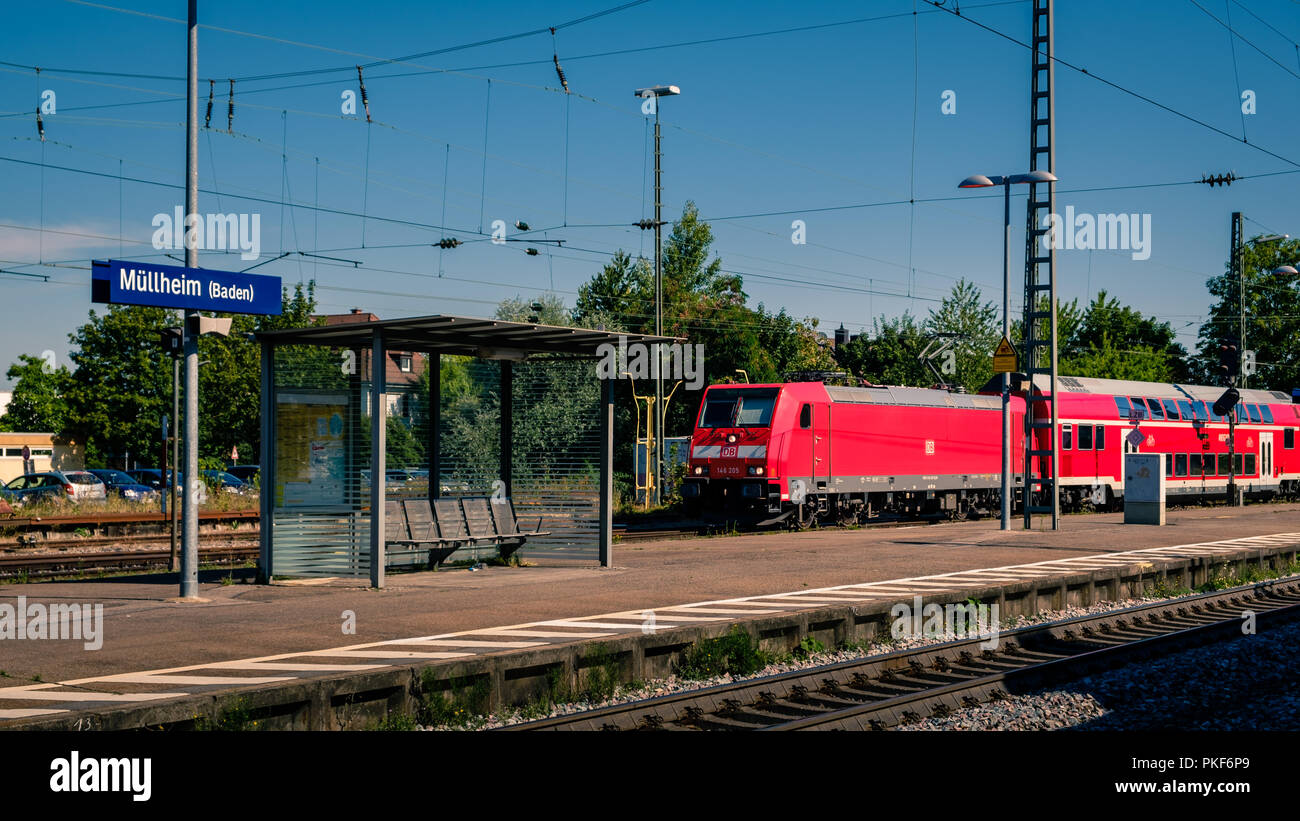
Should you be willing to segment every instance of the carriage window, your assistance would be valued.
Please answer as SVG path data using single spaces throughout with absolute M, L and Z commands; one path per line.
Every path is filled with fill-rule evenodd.
M 1284 429 L 1284 449 L 1293 449 L 1295 440 L 1295 429 L 1291 428 Z
M 1189 454 L 1189 475 L 1193 477 L 1198 477 L 1202 475 L 1202 458 L 1201 454 Z
M 1146 407 L 1144 400 L 1138 397 L 1130 397 L 1130 400 L 1133 412 L 1139 419 L 1146 419 L 1150 415 Z
M 1214 410 L 1212 404 L 1207 403 L 1209 415 L 1212 421 L 1219 422 L 1225 422 L 1225 417 Z
M 1245 406 L 1250 422 L 1255 423 L 1261 423 L 1261 418 L 1258 405 L 1253 404 L 1249 404 Z
M 1175 477 L 1186 477 L 1188 470 L 1188 454 L 1177 454 L 1174 458 L 1175 467 L 1174 472 Z
M 1093 430 L 1091 426 L 1081 425 L 1078 429 L 1078 450 L 1093 450 L 1092 436 Z
M 1096 450 L 1105 450 L 1105 427 L 1100 425 L 1095 427 L 1095 436 L 1094 445 Z
M 1146 398 L 1147 405 L 1151 412 L 1151 419 L 1164 420 L 1164 412 L 1158 400 L 1150 398 Z
M 1256 454 L 1246 454 L 1245 459 L 1245 475 L 1252 475 L 1256 473 Z
M 1173 468 L 1174 466 L 1172 454 L 1162 454 L 1167 479 L 1173 477 Z
M 1233 462 L 1236 475 L 1244 475 L 1244 455 L 1239 453 L 1235 455 Z
M 1262 403 L 1259 407 L 1263 423 L 1268 424 L 1274 424 L 1274 419 L 1270 407 Z
M 1227 476 L 1230 472 L 1230 463 L 1228 454 L 1218 454 L 1218 475 Z
M 1073 426 L 1069 424 L 1062 424 L 1062 433 L 1061 450 L 1071 450 L 1073 447 Z
M 1179 418 L 1178 406 L 1175 400 L 1169 399 L 1164 399 L 1163 404 L 1167 418 L 1173 420 Z
M 1186 421 L 1190 421 L 1194 418 L 1192 406 L 1188 400 L 1178 400 L 1178 405 L 1181 412 L 1181 418 Z
M 810 429 L 812 426 L 812 406 L 808 403 L 804 403 L 801 409 L 800 416 L 800 429 Z
M 1201 421 L 1208 421 L 1207 407 L 1205 402 L 1199 400 L 1193 403 L 1194 419 Z
M 1120 396 L 1115 396 L 1114 398 L 1120 419 L 1127 419 L 1131 413 L 1131 406 L 1127 398 Z

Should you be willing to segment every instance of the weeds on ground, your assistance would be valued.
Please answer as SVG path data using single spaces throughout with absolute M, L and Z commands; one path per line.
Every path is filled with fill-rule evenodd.
M 437 678 L 433 669 L 427 667 L 422 674 L 420 703 L 414 720 L 424 726 L 442 726 L 465 728 L 481 723 L 488 712 L 490 700 L 490 681 L 485 677 L 473 677 L 453 678 L 445 690 L 437 688 Z
M 257 729 L 259 722 L 254 720 L 246 699 L 241 697 L 223 706 L 215 720 L 205 716 L 194 716 L 194 729 L 198 731 L 247 731 Z
M 420 729 L 420 725 L 413 716 L 405 713 L 391 712 L 378 722 L 373 729 L 380 732 L 396 732 L 415 731 Z
M 724 675 L 742 676 L 750 675 L 762 669 L 771 661 L 770 656 L 760 648 L 752 636 L 737 625 L 725 636 L 712 639 L 705 639 L 695 643 L 688 648 L 676 672 L 682 679 L 699 680 Z
M 809 635 L 801 639 L 798 646 L 793 651 L 793 655 L 796 659 L 805 660 L 816 654 L 824 653 L 827 650 L 825 644 L 813 636 Z

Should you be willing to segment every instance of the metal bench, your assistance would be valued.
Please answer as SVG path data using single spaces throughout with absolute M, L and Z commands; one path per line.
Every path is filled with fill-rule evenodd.
M 388 555 L 403 557 L 427 553 L 429 566 L 438 566 L 461 547 L 489 544 L 497 546 L 502 558 L 507 558 L 533 537 L 550 535 L 549 531 L 540 530 L 542 517 L 538 517 L 537 526 L 531 531 L 520 531 L 511 500 L 482 497 L 467 497 L 463 499 L 439 498 L 431 502 L 425 498 L 385 502 Z

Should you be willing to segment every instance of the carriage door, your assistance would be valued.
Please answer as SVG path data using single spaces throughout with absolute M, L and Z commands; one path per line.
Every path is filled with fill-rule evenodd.
M 1261 484 L 1272 484 L 1273 474 L 1273 467 L 1272 452 L 1273 436 L 1272 432 L 1260 432 L 1260 470 Z
M 811 409 L 813 416 L 813 434 L 812 438 L 813 460 L 811 475 L 813 479 L 813 490 L 823 490 L 829 485 L 830 477 L 830 405 L 811 404 Z

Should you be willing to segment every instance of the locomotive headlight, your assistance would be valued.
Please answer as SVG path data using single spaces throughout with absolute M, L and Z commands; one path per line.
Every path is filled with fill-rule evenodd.
M 693 470 L 694 475 L 698 476 L 703 474 L 704 470 L 705 469 L 701 466 L 696 465 Z
M 727 436 L 726 440 L 729 444 L 733 444 L 738 441 L 738 436 L 733 433 Z
M 764 474 L 764 467 L 760 466 L 748 466 L 747 471 L 748 475 L 753 476 L 760 476 Z

